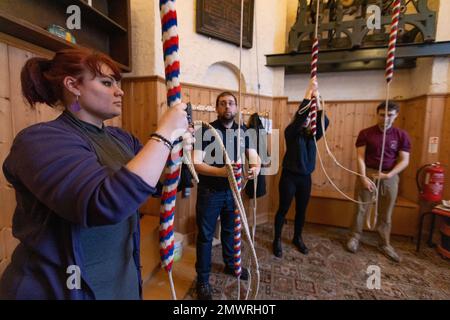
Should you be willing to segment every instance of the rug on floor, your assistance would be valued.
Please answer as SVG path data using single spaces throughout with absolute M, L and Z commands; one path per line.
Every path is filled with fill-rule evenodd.
M 344 300 L 361 299 L 365 300 L 406 299 L 450 299 L 450 261 L 444 259 L 432 248 L 422 245 L 419 254 L 415 250 L 415 244 L 410 238 L 393 236 L 391 242 L 403 259 L 401 263 L 392 262 L 377 250 L 377 234 L 365 231 L 358 253 L 353 254 L 345 250 L 348 230 L 318 225 L 306 224 L 302 238 L 310 249 L 309 255 L 302 255 L 291 243 L 293 232 L 293 225 L 289 221 L 283 228 L 283 258 L 276 258 L 272 253 L 273 225 L 268 223 L 257 227 L 256 238 L 256 252 L 259 260 L 260 284 L 257 299 L 278 300 L 290 300 L 329 299 Z M 214 300 L 236 300 L 238 285 L 236 278 L 223 273 L 222 247 L 218 245 L 213 248 L 212 257 L 212 269 L 210 280 Z M 378 267 L 381 274 L 380 288 L 369 289 L 367 285 L 369 276 L 374 274 Z M 196 299 L 195 280 L 185 297 L 189 300 Z M 246 294 L 248 284 L 244 281 L 240 281 L 241 300 Z M 370 284 L 377 284 L 373 280 Z

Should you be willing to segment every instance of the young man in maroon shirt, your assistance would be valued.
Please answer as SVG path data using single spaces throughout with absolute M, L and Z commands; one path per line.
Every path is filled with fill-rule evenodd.
M 355 190 L 355 194 L 358 200 L 362 202 L 371 202 L 375 186 L 368 180 L 371 179 L 376 183 L 377 179 L 381 180 L 378 195 L 379 203 L 378 218 L 376 229 L 380 237 L 379 249 L 388 257 L 394 261 L 400 262 L 401 258 L 390 244 L 390 237 L 392 214 L 397 197 L 399 180 L 399 173 L 405 169 L 409 163 L 411 145 L 409 136 L 405 131 L 392 126 L 399 113 L 399 107 L 393 103 L 388 103 L 388 111 L 387 116 L 385 110 L 385 103 L 381 103 L 377 108 L 377 125 L 362 130 L 359 134 L 356 143 L 358 172 L 364 176 L 357 179 Z M 351 252 L 355 253 L 358 249 L 361 236 L 366 215 L 371 208 L 371 204 L 359 204 L 353 222 L 351 229 L 351 235 L 346 248 Z M 382 169 L 382 173 L 378 174 L 382 149 L 383 131 L 386 127 L 386 138 Z

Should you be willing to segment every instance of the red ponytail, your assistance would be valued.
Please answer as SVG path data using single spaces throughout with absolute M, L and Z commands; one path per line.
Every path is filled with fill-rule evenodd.
M 111 58 L 104 54 L 84 49 L 68 49 L 57 52 L 52 60 L 41 58 L 32 58 L 27 61 L 22 69 L 21 74 L 22 93 L 29 104 L 33 106 L 37 103 L 45 103 L 54 107 L 63 100 L 64 94 L 64 88 L 63 81 L 65 77 L 70 76 L 76 78 L 79 82 L 83 81 L 82 74 L 86 71 L 90 72 L 93 76 L 103 76 L 101 69 L 102 64 L 106 64 L 114 72 L 114 77 L 118 82 L 121 78 L 120 70 L 117 65 Z

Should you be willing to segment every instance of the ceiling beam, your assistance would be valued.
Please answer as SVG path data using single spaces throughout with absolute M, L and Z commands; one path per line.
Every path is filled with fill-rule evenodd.
M 319 52 L 319 68 L 324 68 L 323 66 L 328 65 L 326 68 L 333 72 L 333 65 L 338 69 L 346 65 L 353 70 L 357 70 L 357 61 L 362 68 L 358 70 L 369 70 L 363 66 L 372 65 L 377 67 L 374 69 L 383 69 L 384 67 L 387 54 L 387 47 L 373 47 L 371 48 L 348 49 L 328 50 L 323 50 Z M 416 44 L 398 45 L 396 49 L 396 59 L 404 59 L 399 65 L 412 68 L 415 66 L 415 59 L 421 57 L 450 56 L 450 41 L 445 42 L 436 42 Z M 293 53 L 275 54 L 266 55 L 266 66 L 273 67 L 285 67 L 291 70 L 302 70 L 311 64 L 311 52 L 294 52 Z M 335 70 L 338 71 L 346 71 L 344 70 Z M 380 63 L 373 63 L 377 61 Z
M 327 72 L 335 72 L 356 71 L 385 70 L 385 62 L 381 60 L 374 60 L 368 62 L 358 61 L 343 63 L 323 64 L 318 66 L 318 70 L 320 73 Z M 395 64 L 395 69 L 410 69 L 416 67 L 416 59 L 396 59 Z M 294 66 L 288 66 L 284 69 L 286 74 L 291 74 L 310 73 L 311 68 L 309 64 L 308 65 Z

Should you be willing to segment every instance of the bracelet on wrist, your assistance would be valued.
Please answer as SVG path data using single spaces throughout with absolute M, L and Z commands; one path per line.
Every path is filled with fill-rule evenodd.
M 150 139 L 152 139 L 156 141 L 164 143 L 165 146 L 171 151 L 173 149 L 173 145 L 168 139 L 161 135 L 157 133 L 154 133 L 150 135 Z

